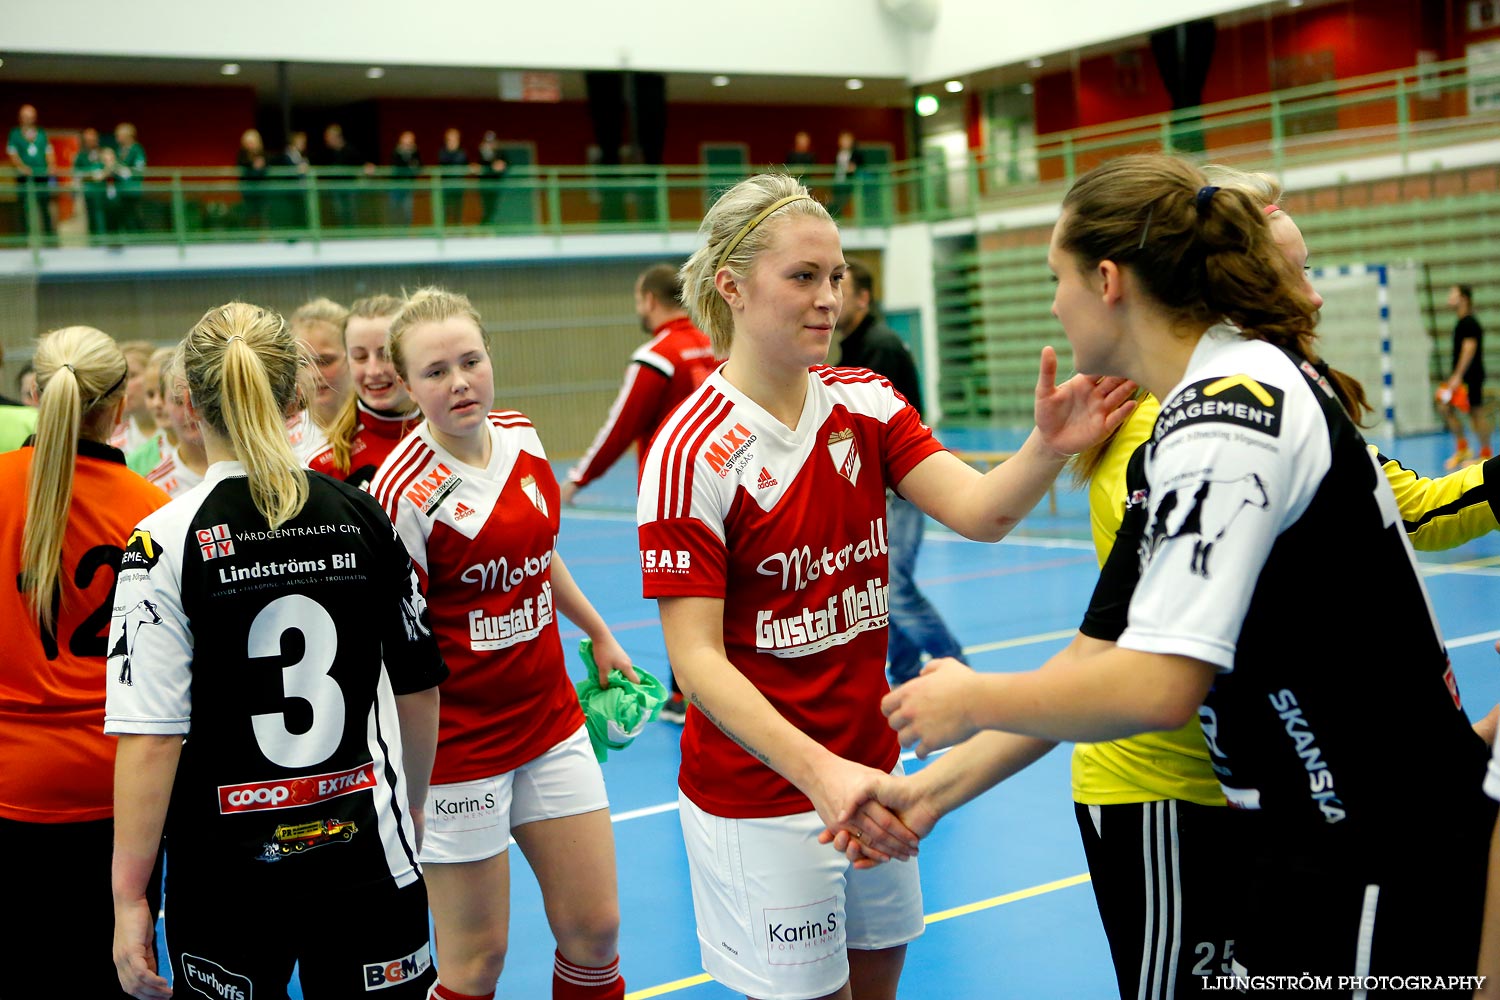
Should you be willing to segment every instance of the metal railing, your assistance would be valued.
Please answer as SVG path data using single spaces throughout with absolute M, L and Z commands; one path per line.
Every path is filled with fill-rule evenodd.
M 152 244 L 408 237 L 436 239 L 499 235 L 682 231 L 694 229 L 716 194 L 744 176 L 738 168 L 708 165 L 512 166 L 498 181 L 476 177 L 463 168 L 430 169 L 415 177 L 398 175 L 392 168 L 271 169 L 264 179 L 243 179 L 234 167 L 152 167 L 130 190 L 85 182 L 64 171 L 46 186 L 0 177 L 0 248 Z M 865 168 L 852 180 L 835 181 L 831 165 L 797 170 L 846 224 L 878 226 L 976 215 L 987 210 L 1056 200 L 1075 177 L 1108 158 L 1135 151 L 1164 150 L 1272 171 L 1378 155 L 1409 157 L 1426 150 L 1500 137 L 1500 72 L 1474 70 L 1462 59 L 1326 83 L 1038 137 L 1014 156 L 974 151 L 960 164 L 925 158 Z

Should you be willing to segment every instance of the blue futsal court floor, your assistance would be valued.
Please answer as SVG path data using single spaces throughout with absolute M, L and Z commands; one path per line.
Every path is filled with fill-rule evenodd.
M 903 1000 L 1106 998 L 1116 995 L 1107 946 L 1096 910 L 1072 809 L 1067 745 L 1016 777 L 943 820 L 922 846 L 920 864 L 928 931 L 910 946 L 900 994 Z M 1059 484 L 1057 515 L 1044 503 L 1008 539 L 996 545 L 969 542 L 932 526 L 917 567 L 920 584 L 964 643 L 974 669 L 990 672 L 1031 670 L 1065 645 L 1080 619 L 1097 574 L 1083 495 Z M 628 983 L 627 999 L 722 1000 L 734 995 L 701 974 L 677 806 L 678 727 L 659 722 L 604 765 L 619 858 L 622 971 Z M 636 662 L 655 673 L 666 673 L 664 643 L 654 604 L 641 598 L 634 524 L 634 464 L 627 460 L 579 496 L 581 507 L 565 511 L 558 548 L 582 587 Z M 1492 536 L 1451 552 L 1419 554 L 1468 711 L 1476 719 L 1500 699 L 1500 660 L 1493 647 L 1500 630 L 1500 537 Z M 510 952 L 497 996 L 541 1000 L 550 996 L 553 947 L 536 884 L 518 850 L 514 853 Z M 1382 449 L 1423 474 L 1438 473 L 1451 441 L 1435 435 L 1403 439 Z M 1017 435 L 940 434 L 952 448 L 1005 448 L 1020 443 Z M 564 622 L 564 647 L 574 651 L 581 633 Z M 907 758 L 909 771 L 923 765 Z

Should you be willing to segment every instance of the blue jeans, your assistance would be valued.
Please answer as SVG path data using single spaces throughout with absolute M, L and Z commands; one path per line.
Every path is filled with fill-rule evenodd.
M 964 661 L 961 645 L 951 633 L 938 612 L 916 586 L 914 570 L 923 535 L 925 516 L 922 511 L 898 495 L 890 493 L 887 500 L 888 553 L 889 563 L 889 599 L 888 655 L 892 684 L 900 684 L 915 677 L 920 672 L 920 654 L 925 650 L 931 657 L 951 657 Z

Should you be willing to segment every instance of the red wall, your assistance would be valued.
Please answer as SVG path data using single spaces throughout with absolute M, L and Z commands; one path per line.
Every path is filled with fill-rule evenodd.
M 1264 93 L 1273 90 L 1272 61 L 1325 52 L 1331 54 L 1335 78 L 1343 79 L 1413 66 L 1420 48 L 1439 52 L 1441 58 L 1461 57 L 1467 38 L 1462 0 L 1348 0 L 1314 8 L 1290 9 L 1269 18 L 1220 29 L 1203 96 L 1204 104 Z M 1172 110 L 1148 45 L 1081 60 L 1073 72 L 1049 74 L 1036 81 L 1035 105 L 1037 133 L 1046 134 Z
M 178 87 L 33 84 L 8 82 L 0 86 L 0 121 L 7 132 L 21 103 L 36 105 L 42 128 L 63 131 L 95 127 L 107 141 L 117 123 L 133 122 L 151 165 L 205 166 L 233 164 L 243 130 L 255 127 L 257 100 L 253 87 Z

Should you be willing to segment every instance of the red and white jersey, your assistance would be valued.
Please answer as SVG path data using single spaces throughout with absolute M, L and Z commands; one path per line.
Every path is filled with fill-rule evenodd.
M 584 721 L 565 663 L 556 623 L 550 569 L 560 522 L 559 488 L 533 424 L 519 411 L 497 411 L 489 414 L 492 456 L 484 470 L 460 462 L 436 441 L 424 421 L 394 449 L 377 473 L 369 489 L 391 517 L 416 566 L 425 592 L 434 632 L 451 676 L 441 685 L 439 742 L 432 782 L 442 784 L 473 780 L 513 770 L 572 734 Z
M 204 481 L 204 475 L 189 468 L 180 458 L 177 447 L 164 444 L 160 462 L 145 478 L 175 499 L 181 496 Z
M 308 456 L 304 464 L 311 470 L 326 474 L 366 490 L 379 467 L 405 435 L 415 428 L 422 419 L 418 410 L 406 415 L 394 415 L 377 411 L 356 400 L 358 422 L 351 442 L 348 469 L 340 469 L 337 465 L 332 442 L 326 443 Z
M 709 338 L 685 316 L 671 320 L 656 329 L 651 340 L 634 353 L 623 384 L 600 431 L 579 463 L 568 474 L 568 479 L 582 486 L 602 476 L 634 441 L 637 448 L 639 464 L 643 467 L 652 436 L 674 409 L 698 387 L 717 366 Z
M 917 414 L 882 377 L 866 369 L 811 368 L 807 396 L 796 430 L 790 430 L 715 372 L 668 420 L 652 443 L 640 488 L 638 514 L 645 597 L 695 596 L 724 599 L 724 644 L 729 659 L 789 722 L 841 757 L 887 771 L 895 765 L 900 748 L 878 705 L 888 688 L 885 676 L 888 575 L 884 491 L 941 448 Z M 691 711 L 684 731 L 679 786 L 697 806 L 715 815 L 740 818 L 785 815 L 813 808 L 795 787 L 740 748 L 699 712 Z
M 305 462 L 309 457 L 321 449 L 327 442 L 326 434 L 313 417 L 310 410 L 303 409 L 285 421 L 289 442 L 298 459 Z

